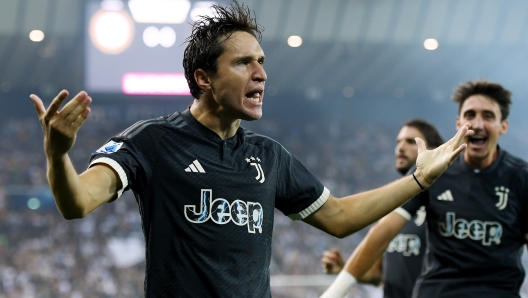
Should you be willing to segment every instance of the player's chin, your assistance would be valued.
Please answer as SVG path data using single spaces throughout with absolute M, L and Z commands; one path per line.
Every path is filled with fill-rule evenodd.
M 410 168 L 409 166 L 403 165 L 402 166 L 401 164 L 396 166 L 396 170 L 400 173 L 403 174 L 407 173 Z
M 261 114 L 259 117 L 249 117 L 241 118 L 242 120 L 247 121 L 253 121 L 258 120 L 263 117 L 262 116 Z
M 245 110 L 241 118 L 242 120 L 249 121 L 259 120 L 262 116 L 263 115 L 261 107 L 257 109 Z
M 479 159 L 485 158 L 488 154 L 487 150 L 486 150 L 483 148 L 475 148 L 468 146 L 466 149 L 466 151 L 469 156 L 469 157 Z
M 409 168 L 411 166 L 409 161 L 407 159 L 399 158 L 396 162 L 396 168 L 399 170 L 405 168 Z

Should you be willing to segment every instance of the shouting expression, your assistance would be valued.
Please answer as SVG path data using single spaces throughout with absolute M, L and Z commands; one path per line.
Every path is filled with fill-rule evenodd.
M 264 53 L 257 40 L 251 34 L 241 31 L 233 33 L 230 37 L 223 42 L 224 48 L 224 52 L 217 58 L 217 72 L 214 74 L 208 74 L 208 83 L 206 87 L 210 91 L 208 99 L 212 101 L 217 112 L 227 118 L 232 119 L 254 120 L 262 118 L 262 103 L 264 95 L 264 89 L 267 76 L 263 66 L 265 58 Z
M 499 104 L 487 96 L 478 94 L 468 97 L 463 103 L 457 118 L 457 129 L 467 122 L 471 122 L 471 129 L 474 130 L 474 134 L 466 138 L 467 147 L 464 154 L 464 158 L 469 165 L 476 169 L 480 169 L 489 166 L 495 159 L 497 155 L 497 144 L 499 136 L 507 132 L 508 124 L 507 120 L 501 120 L 501 112 Z

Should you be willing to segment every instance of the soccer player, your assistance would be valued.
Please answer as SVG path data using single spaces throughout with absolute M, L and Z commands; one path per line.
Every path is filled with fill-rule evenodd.
M 405 224 L 400 232 L 390 243 L 382 257 L 362 276 L 358 278 L 359 282 L 368 283 L 376 285 L 383 281 L 384 297 L 399 298 L 410 298 L 415 282 L 421 271 L 423 258 L 425 251 L 425 211 L 423 205 L 414 217 Z M 424 140 L 428 148 L 436 148 L 443 143 L 442 138 L 434 126 L 421 119 L 411 119 L 403 124 L 396 138 L 395 157 L 395 168 L 402 175 L 408 175 L 414 168 L 418 152 L 418 148 L 414 138 L 418 137 Z M 324 251 L 322 259 L 323 268 L 326 273 L 337 274 L 343 269 L 344 263 L 339 250 Z
M 420 206 L 426 206 L 427 217 L 426 224 L 428 235 L 427 249 L 421 274 L 416 282 L 412 297 L 480 297 L 519 297 L 519 291 L 525 275 L 521 262 L 521 254 L 528 238 L 528 164 L 498 146 L 498 137 L 507 132 L 511 98 L 511 93 L 499 84 L 482 80 L 460 84 L 454 91 L 452 98 L 459 105 L 456 123 L 458 128 L 465 122 L 470 122 L 475 134 L 466 138 L 467 147 L 446 172 L 431 187 L 380 220 L 355 250 L 340 274 L 352 280 L 351 276 L 362 276 L 382 254 L 389 242 L 402 228 Z M 342 278 L 339 288 L 349 287 L 351 283 Z M 323 297 L 343 297 L 338 295 L 327 296 Z
M 132 190 L 139 205 L 146 245 L 145 296 L 153 297 L 271 297 L 269 272 L 274 207 L 293 219 L 301 220 L 332 235 L 344 237 L 377 220 L 432 184 L 467 145 L 462 143 L 465 136 L 472 133 L 465 124 L 450 141 L 435 150 L 426 150 L 423 140 L 417 139 L 419 150 L 416 172 L 381 188 L 341 199 L 337 199 L 287 151 L 275 141 L 240 127 L 241 120 L 256 120 L 261 118 L 266 75 L 263 67 L 265 56 L 259 43 L 260 31 L 248 7 L 235 2 L 228 7 L 214 6 L 214 16 L 206 16 L 195 22 L 184 53 L 184 70 L 194 100 L 190 108 L 164 117 L 138 122 L 112 138 L 92 154 L 89 168 L 78 176 L 67 154 L 73 145 L 77 132 L 90 113 L 91 96 L 83 91 L 59 109 L 69 93 L 62 90 L 47 109 L 36 95 L 31 95 L 44 131 L 44 146 L 48 166 L 47 177 L 58 208 L 66 219 L 82 218 L 102 204 L 116 200 L 125 190 Z

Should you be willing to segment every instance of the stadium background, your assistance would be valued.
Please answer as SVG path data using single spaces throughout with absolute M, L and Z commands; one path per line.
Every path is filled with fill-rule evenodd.
M 444 0 L 252 0 L 246 2 L 255 12 L 258 22 L 265 28 L 262 45 L 267 57 L 265 68 L 268 74 L 263 119 L 242 125 L 278 140 L 300 160 L 338 197 L 379 186 L 398 177 L 393 168 L 394 139 L 401 123 L 412 117 L 423 117 L 437 126 L 444 137 L 454 134 L 456 105 L 450 101 L 450 93 L 457 84 L 480 77 L 500 82 L 514 94 L 509 133 L 501 138 L 501 147 L 527 160 L 528 138 L 526 71 L 528 67 L 528 2 L 489 0 L 448 1 Z M 104 84 L 123 74 L 104 69 L 105 64 L 122 63 L 124 72 L 163 73 L 180 68 L 185 28 L 178 24 L 141 23 L 133 16 L 135 35 L 130 47 L 117 54 L 105 54 L 96 48 L 89 32 L 94 10 L 102 9 L 128 11 L 132 1 L 30 0 L 0 0 L 0 297 L 141 297 L 144 277 L 144 245 L 137 205 L 130 192 L 114 203 L 105 205 L 82 220 L 66 221 L 58 214 L 46 184 L 41 131 L 28 95 L 35 92 L 47 101 L 64 88 L 74 93 L 86 88 L 93 96 L 92 114 L 80 132 L 71 156 L 79 172 L 85 168 L 90 154 L 110 137 L 137 121 L 168 114 L 187 107 L 193 99 L 184 95 L 151 95 L 167 89 L 146 90 L 150 95 L 130 94 L 122 85 L 112 86 Z M 319 260 L 323 250 L 339 246 L 347 257 L 366 233 L 362 231 L 343 240 L 335 239 L 305 224 L 291 221 L 281 214 L 276 214 L 271 268 L 273 297 L 317 297 L 333 277 L 323 276 Z M 147 46 L 143 34 L 150 25 L 159 29 L 170 26 L 177 34 L 172 46 Z M 354 290 L 359 297 L 374 297 L 380 293 L 371 287 L 361 287 Z M 151 5 L 184 1 L 191 8 L 206 4 L 202 1 L 150 0 Z M 31 30 L 42 30 L 45 39 L 37 42 L 30 40 Z M 302 45 L 291 47 L 287 40 L 293 35 L 302 37 Z M 437 39 L 438 49 L 426 50 L 425 39 Z M 528 290 L 523 286 L 523 297 L 528 297 Z

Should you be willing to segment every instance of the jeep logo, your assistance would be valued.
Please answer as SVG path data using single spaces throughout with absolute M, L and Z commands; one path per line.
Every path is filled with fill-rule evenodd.
M 500 244 L 500 238 L 501 238 L 503 229 L 500 223 L 487 221 L 473 220 L 469 222 L 463 218 L 455 219 L 455 212 L 446 212 L 446 223 L 439 222 L 439 228 L 440 234 L 445 237 L 453 236 L 459 239 L 464 239 L 468 237 L 473 240 L 482 241 L 482 244 L 488 246 L 492 243 Z
M 418 256 L 420 253 L 421 242 L 420 238 L 416 235 L 410 234 L 398 234 L 390 243 L 386 251 L 390 253 L 391 252 L 397 252 L 401 253 L 405 256 L 409 256 L 414 255 Z
M 200 207 L 197 211 L 195 205 L 185 205 L 184 210 L 185 216 L 187 220 L 193 223 L 204 223 L 210 219 L 215 223 L 221 225 L 229 223 L 230 221 L 239 226 L 247 225 L 248 231 L 250 233 L 255 233 L 258 229 L 258 233 L 262 233 L 263 214 L 263 208 L 259 203 L 251 202 L 245 202 L 241 200 L 234 200 L 231 204 L 226 200 L 222 198 L 212 199 L 212 189 L 201 189 Z

